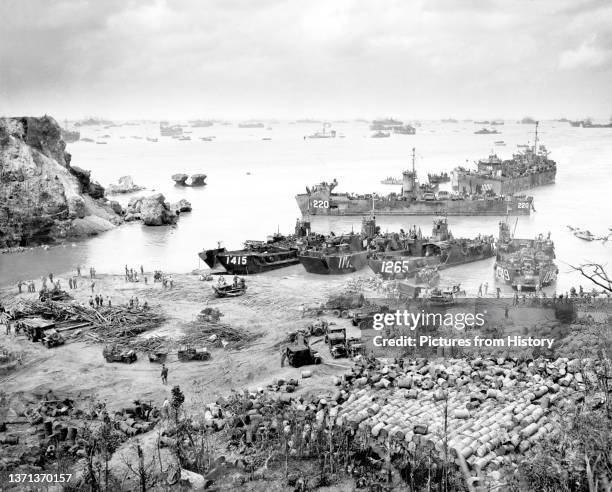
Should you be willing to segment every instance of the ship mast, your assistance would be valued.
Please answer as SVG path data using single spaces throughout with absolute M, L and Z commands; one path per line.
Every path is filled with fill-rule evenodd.
M 415 147 L 413 147 L 412 150 L 412 171 L 414 177 L 415 175 Z
M 533 152 L 534 156 L 535 156 L 537 152 L 538 134 L 538 127 L 539 123 L 537 120 L 535 123 L 535 131 L 534 144 L 534 148 Z

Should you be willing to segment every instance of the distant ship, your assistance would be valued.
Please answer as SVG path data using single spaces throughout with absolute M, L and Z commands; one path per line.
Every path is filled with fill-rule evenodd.
M 80 140 L 80 132 L 78 131 L 73 131 L 66 129 L 62 129 L 61 132 L 62 139 L 67 143 L 72 143 Z
M 461 193 L 453 195 L 440 193 L 436 194 L 418 183 L 415 168 L 415 150 L 413 147 L 412 160 L 412 170 L 403 171 L 403 185 L 400 193 L 392 193 L 386 196 L 368 194 L 362 195 L 351 193 L 334 193 L 333 191 L 338 184 L 336 180 L 330 183 L 324 182 L 311 187 L 306 187 L 306 193 L 296 195 L 296 200 L 303 216 L 323 215 L 330 216 L 364 216 L 369 214 L 402 216 L 419 215 L 471 215 L 484 216 L 529 215 L 533 205 L 533 198 L 525 196 L 498 195 L 491 190 L 486 191 L 481 188 L 481 193 Z
M 403 182 L 402 178 L 398 178 L 388 177 L 382 180 L 381 179 L 381 184 L 388 185 L 401 185 L 404 183 Z
M 260 122 L 242 122 L 244 123 L 239 123 L 238 126 L 240 128 L 263 128 L 265 127 L 264 123 Z
M 183 134 L 183 129 L 181 126 L 177 125 L 168 126 L 160 123 L 160 135 L 163 136 L 177 137 Z
M 571 126 L 575 127 L 590 128 L 612 128 L 612 120 L 610 123 L 604 124 L 600 124 L 594 123 L 590 120 L 582 120 L 578 121 L 570 121 Z
M 194 120 L 189 122 L 191 126 L 195 128 L 204 127 L 209 127 L 213 126 L 214 122 L 209 120 Z
M 479 130 L 474 132 L 474 134 L 499 134 L 500 132 L 495 129 L 491 129 L 483 128 Z
M 536 121 L 535 130 L 535 139 L 533 147 L 526 145 L 519 146 L 519 151 L 513 155 L 512 159 L 502 160 L 495 154 L 490 155 L 487 160 L 480 160 L 477 164 L 477 171 L 472 171 L 459 166 L 453 172 L 453 189 L 465 193 L 480 193 L 484 191 L 491 191 L 498 195 L 510 194 L 540 186 L 554 183 L 556 175 L 556 162 L 548 158 L 548 153 L 545 146 L 538 144 L 538 125 Z
M 445 172 L 438 174 L 428 174 L 428 180 L 430 184 L 437 184 L 441 183 L 448 182 L 452 179 L 451 178 L 449 174 Z
M 304 139 L 308 138 L 309 139 L 333 138 L 337 137 L 336 136 L 336 131 L 334 130 L 328 130 L 332 127 L 330 123 L 324 123 L 322 127 L 322 130 L 314 133 L 310 135 L 305 136 Z
M 555 282 L 558 274 L 558 268 L 554 262 L 555 256 L 554 244 L 550 238 L 550 232 L 546 238 L 540 233 L 535 239 L 516 239 L 510 232 L 508 223 L 504 221 L 499 223 L 499 237 L 496 245 L 497 249 L 496 260 L 494 267 L 495 276 L 497 280 L 511 286 L 516 291 L 536 291 Z
M 403 232 L 383 235 L 370 242 L 376 252 L 370 254 L 368 264 L 375 274 L 379 274 L 385 279 L 402 279 L 414 277 L 423 267 L 434 267 L 438 270 L 490 258 L 495 255 L 494 236 L 480 236 L 474 239 L 454 238 L 448 227 L 447 218 L 438 218 L 433 221 L 432 236 L 424 237 L 414 227 L 407 233 Z
M 416 129 L 412 126 L 407 124 L 405 125 L 397 126 L 393 127 L 393 132 L 396 134 L 413 135 L 416 133 Z
M 370 130 L 375 131 L 387 131 L 391 130 L 395 127 L 398 127 L 403 125 L 402 121 L 395 120 L 392 118 L 373 120 L 370 126 Z
M 386 138 L 390 137 L 390 133 L 381 131 L 377 131 L 371 135 L 371 138 Z

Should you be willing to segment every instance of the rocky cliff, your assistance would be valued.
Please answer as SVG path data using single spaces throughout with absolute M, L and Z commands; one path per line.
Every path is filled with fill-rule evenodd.
M 104 189 L 97 183 L 91 180 L 89 172 L 71 165 L 71 155 L 65 151 L 65 144 L 61 137 L 61 128 L 53 118 L 46 116 L 39 118 L 32 117 L 0 118 L 0 247 L 33 245 L 53 242 L 59 239 L 95 234 L 109 229 L 122 222 L 120 207 L 104 199 Z

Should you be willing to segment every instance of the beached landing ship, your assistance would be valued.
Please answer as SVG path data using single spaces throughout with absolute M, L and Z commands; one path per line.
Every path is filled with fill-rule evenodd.
M 538 146 L 538 124 L 536 121 L 535 130 L 535 139 L 533 147 L 526 145 L 519 146 L 519 152 L 513 155 L 512 159 L 502 160 L 495 154 L 489 156 L 487 160 L 478 161 L 476 171 L 471 171 L 461 167 L 456 168 L 453 172 L 453 189 L 465 193 L 480 193 L 484 190 L 490 190 L 497 194 L 510 194 L 540 186 L 554 183 L 556 175 L 556 162 L 548 158 L 549 153 L 543 145 Z
M 533 197 L 497 195 L 490 190 L 481 194 L 470 194 L 464 193 L 445 196 L 426 191 L 419 185 L 414 167 L 415 153 L 413 148 L 412 171 L 406 170 L 403 174 L 403 184 L 401 193 L 392 193 L 386 196 L 360 195 L 345 193 L 332 193 L 337 184 L 336 179 L 331 183 L 324 182 L 306 189 L 306 193 L 296 195 L 296 200 L 303 216 L 321 215 L 334 216 L 366 216 L 371 214 L 403 216 L 420 215 L 467 215 L 486 216 L 529 215 L 533 206 Z
M 301 221 L 297 221 L 294 235 L 287 237 L 278 233 L 264 241 L 255 241 L 249 240 L 245 241 L 243 249 L 230 251 L 218 245 L 216 249 L 204 250 L 197 255 L 212 269 L 220 265 L 230 274 L 246 275 L 260 273 L 297 264 L 299 263 L 298 252 L 310 235 L 310 223 Z
M 435 266 L 439 269 L 443 269 L 493 257 L 495 253 L 493 236 L 479 236 L 473 239 L 455 238 L 449 230 L 446 218 L 434 219 L 431 237 L 425 237 L 413 227 L 408 234 L 402 232 L 373 239 L 370 244 L 376 252 L 370 254 L 368 264 L 374 273 L 379 274 L 386 279 L 402 279 L 414 277 L 422 268 Z
M 300 252 L 298 256 L 300 262 L 309 273 L 324 274 L 329 274 L 333 275 L 351 273 L 362 269 L 367 263 L 369 239 L 375 236 L 377 230 L 374 217 L 362 219 L 362 230 L 360 234 L 350 234 L 339 236 L 328 236 L 323 242 L 307 248 Z
M 497 252 L 494 270 L 496 279 L 506 284 L 511 285 L 514 290 L 523 291 L 536 291 L 555 282 L 558 274 L 558 268 L 554 262 L 555 255 L 554 244 L 550 238 L 550 232 L 546 238 L 541 234 L 533 239 L 515 239 L 510 232 L 508 224 L 504 221 L 499 223 L 499 236 L 497 244 Z

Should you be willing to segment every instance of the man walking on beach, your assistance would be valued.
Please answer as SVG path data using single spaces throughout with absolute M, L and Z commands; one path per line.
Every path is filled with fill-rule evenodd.
M 164 363 L 162 365 L 161 376 L 162 384 L 166 385 L 167 383 L 168 370 Z
M 77 276 L 80 277 L 81 277 L 81 270 L 80 266 L 77 266 Z

